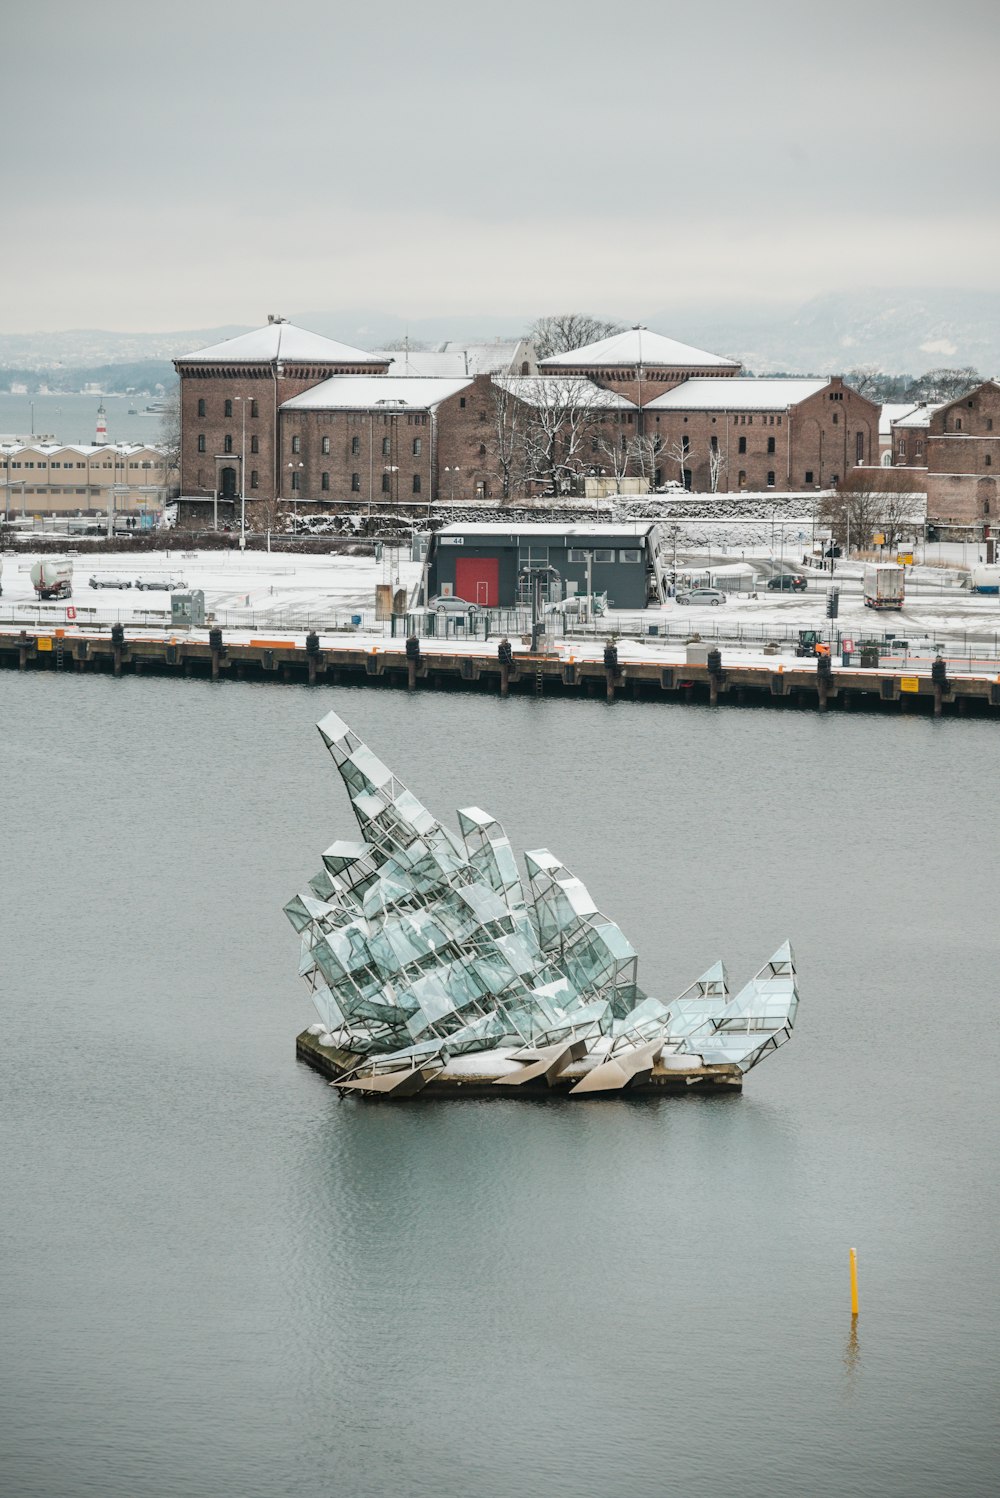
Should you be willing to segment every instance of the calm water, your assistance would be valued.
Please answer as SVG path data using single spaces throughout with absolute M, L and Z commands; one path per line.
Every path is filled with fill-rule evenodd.
M 28 436 L 33 429 L 36 434 L 53 436 L 57 441 L 69 444 L 92 443 L 95 439 L 98 406 L 104 403 L 109 439 L 113 442 L 154 442 L 162 440 L 162 414 L 145 412 L 145 406 L 161 399 L 155 396 L 131 397 L 84 395 L 14 395 L 0 391 L 0 434 Z M 35 406 L 32 418 L 31 403 Z M 128 415 L 134 408 L 136 415 Z
M 490 699 L 7 674 L 0 677 L 0 744 L 5 772 L 0 1180 L 0 1490 L 18 1498 L 370 1498 L 389 1492 L 432 1498 L 880 1495 L 969 1498 L 992 1491 L 996 1372 L 997 914 L 991 800 L 998 739 L 990 723 Z M 515 1100 L 373 1107 L 344 1100 L 294 1061 L 294 1034 L 314 1017 L 295 973 L 296 940 L 279 906 L 317 868 L 320 849 L 351 830 L 345 799 L 312 722 L 334 705 L 437 811 L 476 801 L 499 815 L 519 847 L 550 844 L 637 942 L 645 986 L 670 995 L 722 954 L 741 980 L 789 934 L 801 965 L 803 1001 L 793 1043 L 751 1075 L 742 1098 L 530 1103 Z M 851 1339 L 846 1255 L 859 1248 L 863 1314 Z

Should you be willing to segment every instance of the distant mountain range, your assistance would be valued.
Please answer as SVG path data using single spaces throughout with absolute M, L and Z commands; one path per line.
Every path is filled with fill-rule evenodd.
M 885 372 L 919 374 L 930 368 L 973 366 L 985 375 L 1000 374 L 1000 293 L 934 289 L 896 291 L 870 289 L 849 293 L 828 293 L 793 309 L 759 310 L 748 315 L 687 303 L 637 315 L 646 326 L 702 348 L 735 357 L 754 373 L 838 373 L 867 364 Z M 35 334 L 0 334 L 0 368 L 47 368 L 160 360 L 218 342 L 247 330 L 247 324 L 175 331 L 131 334 L 89 329 Z M 382 347 L 406 337 L 431 345 L 447 340 L 478 342 L 517 337 L 533 319 L 509 315 L 443 315 L 412 319 L 372 308 L 337 311 L 305 311 L 289 314 L 292 322 L 360 348 Z

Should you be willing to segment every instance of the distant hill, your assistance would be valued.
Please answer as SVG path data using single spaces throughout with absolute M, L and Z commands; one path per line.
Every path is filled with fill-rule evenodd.
M 918 374 L 930 368 L 973 366 L 986 376 L 1000 371 L 1000 293 L 926 289 L 900 292 L 870 289 L 852 293 L 830 293 L 813 299 L 794 310 L 762 317 L 671 315 L 669 309 L 650 315 L 649 326 L 702 347 L 739 358 L 747 368 L 761 374 L 777 371 L 825 374 L 871 364 L 884 372 Z
M 654 330 L 711 351 L 735 357 L 753 372 L 836 373 L 867 364 L 889 373 L 919 374 L 930 368 L 972 366 L 985 375 L 1000 374 L 1000 292 L 927 289 L 870 289 L 825 294 L 795 307 L 722 312 L 716 305 L 683 302 L 620 316 L 622 322 L 640 321 Z M 0 369 L 57 370 L 60 365 L 78 369 L 151 360 L 168 361 L 175 355 L 215 343 L 248 330 L 248 325 L 224 325 L 202 329 L 126 334 L 101 329 L 0 336 Z M 475 342 L 518 336 L 533 322 L 532 317 L 507 314 L 439 315 L 410 319 L 386 310 L 356 308 L 337 311 L 314 310 L 289 313 L 290 321 L 359 348 L 380 348 L 408 336 L 429 346 L 447 340 Z M 595 306 L 576 309 L 614 318 L 614 311 Z M 551 311 L 573 310 L 553 304 Z

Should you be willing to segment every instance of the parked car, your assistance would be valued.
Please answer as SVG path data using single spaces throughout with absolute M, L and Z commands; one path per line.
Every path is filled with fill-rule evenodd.
M 768 590 L 801 592 L 806 590 L 807 582 L 804 576 L 796 574 L 780 574 L 769 579 L 767 585 Z
M 160 590 L 170 592 L 183 589 L 187 586 L 184 580 L 173 578 L 168 579 L 138 578 L 135 583 L 135 587 L 139 590 Z
M 89 579 L 89 586 L 94 589 L 129 589 L 133 586 L 131 580 L 117 577 L 105 577 L 93 575 Z
M 725 593 L 718 589 L 704 587 L 691 589 L 677 594 L 676 603 L 687 605 L 703 605 L 718 606 L 727 602 Z
M 457 613 L 477 613 L 482 611 L 479 605 L 458 597 L 450 595 L 438 595 L 429 600 L 428 609 L 440 614 Z

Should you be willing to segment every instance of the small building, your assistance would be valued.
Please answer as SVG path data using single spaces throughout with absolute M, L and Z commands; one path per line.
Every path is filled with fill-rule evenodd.
M 550 602 L 584 594 L 607 594 L 609 608 L 642 609 L 650 602 L 663 602 L 668 564 L 662 527 L 654 521 L 615 523 L 565 523 L 553 522 L 515 524 L 495 522 L 448 525 L 432 535 L 428 558 L 428 596 L 451 595 L 487 607 L 512 607 L 531 603 L 534 573 L 540 574 L 542 596 Z

